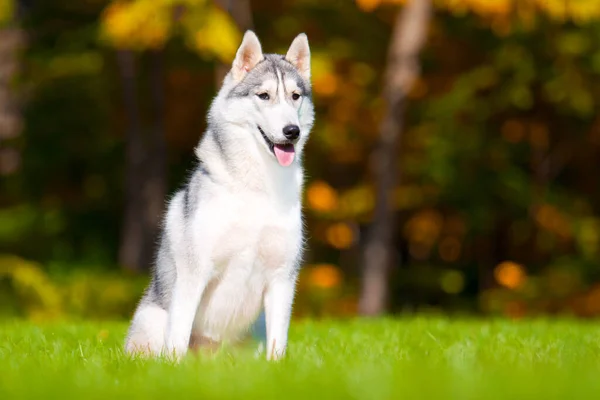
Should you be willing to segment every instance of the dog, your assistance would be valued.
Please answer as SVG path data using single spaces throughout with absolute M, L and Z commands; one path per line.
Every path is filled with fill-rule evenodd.
M 151 281 L 134 314 L 125 343 L 125 351 L 130 354 L 161 355 L 180 357 L 186 354 L 190 347 L 238 342 L 242 339 L 263 309 L 266 325 L 266 358 L 274 361 L 285 355 L 291 312 L 304 245 L 301 197 L 303 184 L 302 154 L 314 121 L 310 76 L 310 51 L 307 36 L 299 33 L 285 55 L 263 54 L 260 42 L 252 31 L 246 31 L 231 67 L 210 107 L 206 130 L 195 150 L 197 165 L 186 185 L 171 198 L 165 214 Z

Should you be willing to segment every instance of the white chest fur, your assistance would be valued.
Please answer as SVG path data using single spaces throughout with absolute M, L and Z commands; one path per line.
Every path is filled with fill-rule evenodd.
M 299 198 L 295 204 L 283 204 L 277 199 L 259 192 L 248 192 L 234 196 L 228 193 L 218 194 L 207 203 L 195 217 L 194 231 L 201 233 L 196 236 L 201 243 L 197 243 L 197 247 L 204 247 L 210 256 L 211 278 L 202 296 L 197 312 L 194 324 L 195 332 L 216 341 L 235 340 L 246 331 L 258 315 L 268 282 L 279 275 L 290 276 L 295 272 L 302 245 L 302 227 Z

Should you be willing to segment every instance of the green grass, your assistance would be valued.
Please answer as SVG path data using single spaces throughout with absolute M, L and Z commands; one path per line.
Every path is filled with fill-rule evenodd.
M 0 399 L 21 398 L 159 398 L 304 399 L 563 399 L 595 399 L 600 397 L 600 324 L 562 320 L 554 321 L 459 320 L 415 318 L 411 319 L 338 322 L 297 322 L 291 327 L 288 357 L 277 364 L 255 358 L 251 349 L 224 349 L 213 357 L 188 356 L 179 365 L 163 360 L 130 359 L 122 353 L 121 345 L 126 327 L 126 323 L 51 324 L 40 326 L 22 322 L 0 324 Z

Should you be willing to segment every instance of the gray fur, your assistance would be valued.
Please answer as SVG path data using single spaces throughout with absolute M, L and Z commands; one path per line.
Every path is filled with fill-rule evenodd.
M 143 303 L 153 303 L 158 305 L 162 308 L 166 310 L 170 304 L 171 292 L 175 278 L 171 272 L 174 271 L 174 268 L 163 268 L 167 265 L 174 266 L 174 260 L 169 242 L 164 232 L 161 236 L 160 242 L 156 258 L 155 265 L 152 270 L 152 278 L 149 287 L 141 301 Z M 160 264 L 161 268 L 157 268 Z
M 184 219 L 189 219 L 193 213 L 199 201 L 199 197 L 201 192 L 201 183 L 204 178 L 210 178 L 210 174 L 205 164 L 202 160 L 199 160 L 198 164 L 194 171 L 189 178 L 187 183 L 182 190 L 184 193 Z
M 299 87 L 302 91 L 301 96 L 312 97 L 311 87 L 309 82 L 302 78 L 296 69 L 283 55 L 275 54 L 265 54 L 263 60 L 254 67 L 240 83 L 235 86 L 228 94 L 228 98 L 241 97 L 245 97 L 251 95 L 257 87 L 261 86 L 265 79 L 272 79 L 280 83 L 277 74 L 278 70 L 284 79 L 287 77 L 294 79 Z

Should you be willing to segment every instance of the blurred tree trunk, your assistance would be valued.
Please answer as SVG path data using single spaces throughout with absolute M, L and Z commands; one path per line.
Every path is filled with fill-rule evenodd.
M 364 315 L 378 315 L 385 311 L 388 299 L 388 278 L 394 252 L 393 238 L 395 221 L 392 194 L 397 182 L 398 167 L 395 161 L 404 122 L 407 94 L 420 72 L 419 53 L 426 39 L 431 11 L 431 0 L 411 0 L 399 13 L 395 22 L 389 49 L 384 85 L 383 95 L 386 105 L 386 109 L 380 128 L 380 134 L 376 149 L 370 158 L 376 182 L 376 202 L 372 222 L 367 233 L 363 254 L 363 275 L 361 293 L 359 301 L 359 312 Z
M 141 129 L 141 120 L 137 94 L 135 56 L 133 52 L 128 50 L 121 50 L 117 53 L 123 93 L 123 98 L 127 121 L 126 142 L 124 215 L 119 253 L 119 262 L 124 268 L 132 270 L 140 270 L 143 266 L 143 253 L 144 233 L 142 203 L 143 203 L 141 185 L 144 173 L 143 168 L 144 147 Z
M 147 202 L 146 217 L 149 229 L 148 245 L 149 259 L 145 265 L 149 265 L 154 256 L 154 247 L 164 209 L 167 189 L 167 152 L 165 126 L 165 96 L 164 85 L 165 71 L 164 50 L 155 50 L 150 53 L 151 65 L 151 113 L 153 118 L 149 141 L 149 149 L 146 160 L 148 172 L 144 194 Z
M 22 124 L 22 120 L 19 103 L 19 95 L 14 89 L 15 80 L 19 72 L 21 66 L 20 59 L 20 51 L 24 42 L 24 34 L 23 30 L 16 26 L 8 26 L 0 30 L 0 175 L 8 175 L 16 172 L 20 164 L 20 154 L 15 148 L 2 146 L 3 141 L 17 137 L 21 132 Z
M 253 22 L 252 13 L 250 5 L 250 0 L 216 0 L 217 5 L 218 5 L 229 13 L 242 33 L 249 29 L 253 29 Z M 231 66 L 228 64 L 218 62 L 215 73 L 215 79 L 216 87 L 220 88 L 224 78 L 228 72 Z
M 146 270 L 152 262 L 155 239 L 163 207 L 166 188 L 166 149 L 164 132 L 163 52 L 159 51 L 150 52 L 151 74 L 151 109 L 154 120 L 147 133 L 144 132 L 137 94 L 136 73 L 136 62 L 134 53 L 127 50 L 119 50 L 118 55 L 119 67 L 123 89 L 124 102 L 128 125 L 126 134 L 125 199 L 124 215 L 119 253 L 119 262 L 124 268 L 135 271 Z

